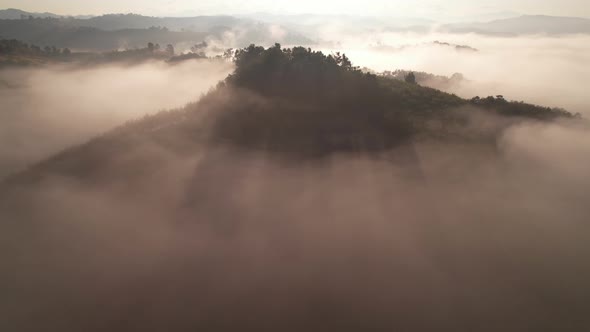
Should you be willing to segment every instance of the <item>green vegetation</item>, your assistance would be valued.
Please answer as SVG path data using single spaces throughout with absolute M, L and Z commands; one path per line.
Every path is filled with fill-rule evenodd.
M 21 42 L 17 40 L 0 40 L 0 54 L 4 55 L 23 54 L 37 55 L 50 56 L 68 55 L 72 52 L 68 48 L 60 49 L 53 46 L 51 47 L 47 46 L 43 48 L 35 45 L 29 45 L 25 43 Z
M 440 90 L 447 91 L 461 84 L 465 79 L 463 75 L 459 73 L 456 73 L 449 77 L 446 76 L 436 75 L 429 73 L 416 71 L 400 70 L 399 69 L 394 71 L 385 71 L 378 74 L 379 76 L 383 76 L 391 79 L 395 79 L 405 81 L 409 74 L 411 73 L 414 75 L 415 81 L 418 84 Z
M 71 59 L 71 52 L 68 48 L 60 49 L 53 46 L 48 46 L 42 47 L 35 45 L 30 45 L 17 40 L 0 40 L 0 66 L 41 64 L 49 61 L 58 62 L 67 61 Z
M 21 20 L 0 20 L 0 38 L 21 40 L 28 43 L 56 45 L 57 47 L 99 52 L 115 49 L 125 46 L 129 48 L 141 47 L 149 42 L 159 43 L 163 45 L 170 43 L 196 42 L 207 37 L 210 33 L 191 31 L 171 31 L 164 27 L 134 28 L 129 28 L 111 31 L 85 25 L 91 23 L 86 20 L 80 20 L 72 18 L 34 18 Z
M 282 48 L 279 44 L 267 49 L 253 45 L 244 49 L 226 52 L 225 58 L 234 57 L 236 67 L 234 73 L 198 101 L 181 110 L 164 112 L 128 123 L 84 145 L 70 149 L 36 166 L 28 173 L 12 179 L 33 180 L 45 172 L 70 174 L 90 181 L 117 177 L 112 174 L 101 176 L 105 172 L 118 172 L 101 167 L 124 155 L 131 156 L 145 145 L 154 145 L 175 155 L 190 155 L 208 146 L 222 145 L 250 151 L 262 151 L 281 158 L 310 159 L 324 158 L 335 153 L 379 154 L 416 139 L 454 140 L 454 142 L 484 144 L 493 149 L 502 130 L 519 121 L 546 121 L 576 117 L 567 111 L 536 106 L 520 102 L 509 102 L 501 96 L 466 100 L 457 96 L 397 79 L 362 72 L 343 54 L 327 55 L 304 47 Z M 148 162 L 124 157 L 125 161 L 120 170 L 139 170 Z M 492 129 L 484 130 L 472 125 L 473 118 L 486 117 L 496 124 Z M 154 160 L 149 164 L 156 168 L 164 161 Z M 132 176 L 127 172 L 120 177 Z
M 276 152 L 320 156 L 336 152 L 350 152 L 354 151 L 379 152 L 387 150 L 417 136 L 427 136 L 439 138 L 459 137 L 463 139 L 472 114 L 477 112 L 495 116 L 510 116 L 516 121 L 523 119 L 550 120 L 561 117 L 570 119 L 573 115 L 563 110 L 546 108 L 519 102 L 509 102 L 501 98 L 492 98 L 467 100 L 430 88 L 419 86 L 414 75 L 408 74 L 404 81 L 362 72 L 359 68 L 353 66 L 346 55 L 337 54 L 329 55 L 303 47 L 283 48 L 278 44 L 267 49 L 253 45 L 236 53 L 236 71 L 221 85 L 227 89 L 245 90 L 256 96 L 263 97 L 265 102 L 250 105 L 246 102 L 226 103 L 215 124 L 214 137 L 222 141 L 257 149 L 262 149 Z M 470 132 L 470 139 L 489 141 L 489 133 L 482 133 L 479 138 Z M 221 88 L 212 94 L 227 93 Z M 247 95 L 241 98 L 247 100 Z
M 131 49 L 141 47 L 150 42 L 166 45 L 168 43 L 175 45 L 197 43 L 204 40 L 223 40 L 228 32 L 236 36 L 235 45 L 242 47 L 254 43 L 270 43 L 276 40 L 271 31 L 271 25 L 227 16 L 207 16 L 172 18 L 164 18 L 152 17 L 130 14 L 115 14 L 89 18 L 71 17 L 43 17 L 23 16 L 22 19 L 0 19 L 0 38 L 21 40 L 29 43 L 54 45 L 58 47 L 98 52 L 126 47 Z M 312 41 L 297 33 L 284 29 L 285 34 L 280 38 L 283 42 L 294 44 L 303 44 L 310 45 Z
M 0 40 L 0 67 L 21 66 L 32 66 L 59 63 L 67 63 L 77 65 L 92 65 L 108 63 L 139 63 L 152 60 L 165 61 L 172 63 L 176 63 L 192 59 L 210 59 L 205 53 L 206 43 L 197 44 L 197 48 L 193 47 L 191 52 L 176 55 L 175 50 L 173 45 L 169 44 L 165 47 L 162 47 L 157 43 L 148 42 L 146 47 L 98 53 L 92 52 L 74 52 L 67 48 L 61 49 L 51 46 L 42 47 L 25 43 L 17 40 Z M 223 59 L 228 60 L 230 56 L 227 55 L 230 51 L 226 51 L 226 55 L 221 56 L 214 57 L 214 59 Z
M 523 102 L 510 102 L 504 99 L 504 96 L 498 95 L 497 97 L 489 96 L 485 98 L 475 97 L 470 100 L 470 103 L 488 111 L 496 112 L 498 114 L 506 116 L 514 116 L 530 118 L 541 120 L 553 120 L 559 118 L 564 118 L 581 117 L 580 113 L 573 115 L 564 109 L 558 108 L 551 108 L 528 104 Z
M 417 84 L 415 73 L 411 72 L 407 74 L 404 79 L 406 83 L 413 84 Z

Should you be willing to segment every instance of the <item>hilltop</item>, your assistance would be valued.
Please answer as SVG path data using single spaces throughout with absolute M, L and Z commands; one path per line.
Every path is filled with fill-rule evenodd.
M 566 111 L 511 101 L 502 96 L 465 99 L 417 84 L 417 76 L 409 72 L 404 79 L 363 73 L 345 54 L 326 54 L 306 48 L 261 47 L 252 45 L 234 53 L 235 71 L 194 104 L 132 121 L 38 163 L 0 183 L 0 237 L 7 250 L 0 251 L 7 272 L 5 302 L 12 306 L 4 323 L 8 330 L 99 331 L 237 331 L 483 331 L 501 321 L 510 331 L 556 329 L 576 318 L 573 327 L 587 325 L 584 302 L 589 278 L 582 259 L 573 262 L 570 257 L 585 257 L 588 232 L 579 232 L 587 223 L 587 183 L 580 150 L 568 146 L 567 156 L 550 149 L 573 140 L 544 142 L 546 125 L 560 122 L 577 123 L 576 116 Z M 525 129 L 506 151 L 499 149 L 507 131 L 522 124 Z M 538 301 L 541 288 L 549 300 Z M 555 301 L 567 305 L 556 310 Z M 572 294 L 566 299 L 555 294 Z M 573 135 L 575 141 L 587 136 Z
M 394 78 L 364 73 L 343 54 L 328 55 L 302 47 L 282 49 L 279 44 L 267 49 L 253 45 L 235 52 L 236 71 L 199 101 L 181 110 L 163 112 L 125 125 L 87 143 L 70 149 L 31 168 L 16 178 L 30 179 L 53 173 L 79 177 L 84 180 L 113 178 L 111 172 L 127 172 L 131 169 L 140 174 L 143 166 L 128 158 L 148 143 L 173 153 L 182 155 L 213 146 L 226 146 L 256 153 L 265 152 L 279 157 L 312 159 L 321 158 L 339 153 L 380 154 L 417 139 L 429 139 L 477 142 L 493 146 L 504 128 L 523 120 L 550 121 L 576 117 L 567 111 L 508 101 L 502 96 L 467 99 Z M 473 119 L 478 114 L 503 120 L 496 125 L 479 132 L 470 127 Z M 127 163 L 116 168 L 105 167 L 125 158 Z

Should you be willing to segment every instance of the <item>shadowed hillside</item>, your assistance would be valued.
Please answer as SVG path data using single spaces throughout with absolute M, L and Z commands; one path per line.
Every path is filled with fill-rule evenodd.
M 552 120 L 559 118 L 573 118 L 567 111 L 507 101 L 501 96 L 467 100 L 433 89 L 410 83 L 364 73 L 354 66 L 346 56 L 341 54 L 327 55 L 304 48 L 283 49 L 278 45 L 268 49 L 252 46 L 238 52 L 236 56 L 236 71 L 220 86 L 226 89 L 243 89 L 264 100 L 264 104 L 251 107 L 242 105 L 231 107 L 220 113 L 214 125 L 214 135 L 240 145 L 266 149 L 280 153 L 309 151 L 320 155 L 348 151 L 382 152 L 416 137 L 425 135 L 450 136 L 461 133 L 463 128 L 468 126 L 469 117 L 479 113 L 512 117 L 517 121 L 521 119 Z M 434 129 L 433 123 L 439 123 L 440 129 Z M 481 133 L 480 138 L 486 137 L 487 133 Z
M 574 118 L 572 114 L 560 109 L 546 108 L 519 102 L 509 102 L 500 96 L 465 100 L 453 95 L 418 85 L 362 72 L 343 54 L 327 55 L 301 47 L 283 49 L 278 45 L 267 49 L 253 45 L 235 53 L 236 68 L 234 73 L 198 102 L 183 109 L 159 114 L 121 127 L 80 147 L 73 148 L 33 168 L 32 172 L 51 170 L 55 166 L 57 171 L 67 173 L 80 174 L 84 179 L 86 172 L 104 172 L 101 164 L 120 157 L 123 147 L 134 150 L 146 139 L 173 151 L 183 147 L 183 154 L 205 143 L 274 154 L 285 157 L 321 158 L 339 153 L 370 153 L 379 154 L 419 139 L 469 140 L 493 146 L 504 128 L 527 119 L 539 121 Z M 474 131 L 471 127 L 474 117 L 499 117 L 493 126 L 480 131 Z M 109 151 L 109 146 L 116 147 L 117 151 Z M 70 163 L 69 158 L 80 161 Z
M 300 47 L 282 49 L 279 44 L 267 49 L 253 45 L 235 53 L 235 71 L 193 105 L 135 120 L 43 161 L 1 183 L 0 188 L 0 240 L 6 249 L 0 252 L 5 270 L 0 329 L 10 331 L 238 331 L 515 331 L 580 331 L 590 323 L 585 311 L 590 273 L 584 258 L 590 253 L 587 228 L 587 182 L 583 165 L 585 145 L 573 144 L 564 152 L 554 148 L 580 141 L 587 133 L 584 121 L 565 111 L 509 101 L 500 96 L 467 100 L 416 84 L 414 79 L 404 81 L 362 73 L 343 53 L 328 55 Z

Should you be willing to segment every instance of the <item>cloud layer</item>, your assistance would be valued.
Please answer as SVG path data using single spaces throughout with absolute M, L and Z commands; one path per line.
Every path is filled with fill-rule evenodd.
M 2 101 L 2 111 L 0 115 L 0 178 L 47 157 L 69 146 L 81 143 L 90 138 L 125 122 L 158 111 L 182 107 L 188 103 L 195 101 L 231 71 L 232 65 L 216 62 L 188 62 L 173 66 L 163 63 L 150 63 L 133 66 L 104 66 L 87 68 L 55 67 L 24 69 L 5 69 L 0 71 L 0 97 Z

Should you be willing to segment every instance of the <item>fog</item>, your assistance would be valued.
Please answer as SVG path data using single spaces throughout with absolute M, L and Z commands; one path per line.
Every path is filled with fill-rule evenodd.
M 52 330 L 116 331 L 199 330 L 215 331 L 256 330 L 266 331 L 451 330 L 490 331 L 556 330 L 566 326 L 575 332 L 589 326 L 585 301 L 590 291 L 590 268 L 585 258 L 590 254 L 587 198 L 590 131 L 586 122 L 572 121 L 548 123 L 521 120 L 507 127 L 505 119 L 474 114 L 465 130 L 499 132 L 496 144 L 420 139 L 379 154 L 348 153 L 315 160 L 284 159 L 272 153 L 244 148 L 238 143 L 182 142 L 183 126 L 172 119 L 116 131 L 35 168 L 0 190 L 0 239 L 5 245 L 0 257 L 5 263 L 7 288 L 0 302 L 4 329 L 21 331 Z M 247 109 L 271 102 L 258 96 L 224 94 L 188 108 L 213 115 L 237 102 Z
M 345 51 L 355 65 L 364 66 L 379 72 L 387 70 L 402 69 L 427 72 L 435 74 L 449 76 L 455 73 L 462 73 L 468 81 L 448 91 L 469 99 L 475 96 L 502 95 L 511 100 L 520 100 L 550 107 L 562 107 L 574 112 L 590 114 L 590 100 L 587 95 L 587 83 L 590 79 L 590 35 L 552 36 L 491 37 L 474 34 L 414 33 L 395 33 L 374 31 L 369 34 L 340 34 L 338 29 L 326 29 L 321 38 L 337 43 L 323 47 L 326 52 Z M 461 51 L 454 48 L 431 44 L 435 41 L 444 42 L 476 48 L 479 52 Z
M 319 162 L 285 163 L 269 155 L 227 147 L 200 147 L 190 154 L 173 154 L 155 143 L 146 142 L 120 155 L 111 156 L 107 164 L 127 167 L 128 154 L 143 162 L 121 185 L 116 175 L 120 170 L 107 165 L 106 180 L 89 186 L 83 179 L 55 176 L 30 189 L 23 187 L 0 205 L 6 271 L 5 280 L 12 286 L 1 302 L 7 330 L 33 331 L 43 327 L 51 330 L 120 331 L 184 330 L 233 331 L 237 328 L 262 330 L 307 331 L 339 330 L 343 331 L 403 329 L 429 331 L 452 330 L 494 331 L 501 321 L 503 331 L 539 330 L 548 332 L 567 325 L 574 331 L 589 325 L 585 303 L 589 291 L 590 269 L 585 258 L 590 252 L 587 221 L 590 215 L 586 194 L 590 181 L 584 166 L 590 162 L 589 130 L 576 125 L 523 123 L 506 131 L 499 140 L 496 152 L 476 145 L 419 142 L 379 157 L 340 155 Z M 409 150 L 417 154 L 415 163 L 399 162 Z M 158 171 L 143 174 L 147 163 Z M 421 177 L 407 176 L 417 167 Z
M 553 122 L 515 120 L 474 112 L 464 131 L 495 133 L 495 142 L 486 145 L 469 139 L 441 141 L 421 138 L 380 153 L 335 153 L 321 159 L 288 159 L 268 151 L 248 149 L 238 143 L 193 140 L 202 130 L 209 133 L 216 114 L 236 103 L 247 110 L 274 103 L 252 92 L 232 92 L 152 120 L 127 125 L 36 166 L 0 186 L 0 261 L 4 262 L 0 330 L 13 331 L 491 331 L 585 331 L 590 324 L 587 301 L 590 295 L 589 197 L 590 129 L 586 121 L 573 119 Z M 192 62 L 176 66 L 155 63 L 126 67 L 20 69 L 0 71 L 2 105 L 0 159 L 5 170 L 14 171 L 72 145 L 79 144 L 123 122 L 194 101 L 233 69 L 228 64 Z M 459 71 L 469 79 L 453 91 L 466 97 L 502 94 L 507 97 L 590 114 L 583 85 L 590 76 L 588 37 L 550 38 L 494 38 L 469 35 L 383 34 L 342 40 L 337 49 L 345 51 L 356 64 L 380 71 L 400 68 L 448 75 Z M 472 46 L 480 52 L 462 52 L 429 43 L 435 40 Z M 337 50 L 333 45 L 322 47 L 328 52 Z
M 161 110 L 177 108 L 196 100 L 214 84 L 225 77 L 231 70 L 231 65 L 211 62 L 190 62 L 174 66 L 158 63 L 122 67 L 108 66 L 85 68 L 54 67 L 26 69 L 4 69 L 0 71 L 0 96 L 3 100 L 0 115 L 0 178 L 24 168 L 67 147 L 84 141 L 128 120 Z M 367 67 L 378 72 L 399 69 L 421 71 L 448 76 L 458 72 L 466 76 L 463 82 L 445 89 L 467 99 L 476 96 L 502 95 L 511 100 L 521 100 L 549 107 L 562 107 L 572 112 L 589 115 L 590 100 L 587 96 L 586 82 L 590 79 L 590 37 L 586 35 L 551 37 L 546 36 L 502 38 L 470 34 L 406 33 L 377 32 L 369 34 L 343 34 L 341 26 L 333 27 L 327 25 L 319 29 L 318 39 L 333 41 L 314 46 L 328 52 L 345 51 L 356 65 Z M 476 48 L 479 52 L 461 51 L 449 46 L 433 45 L 434 40 Z M 234 39 L 230 38 L 211 44 L 218 49 L 235 46 Z
M 92 67 L 52 66 L 40 68 L 0 70 L 0 98 L 2 102 L 0 109 L 0 178 L 24 168 L 70 146 L 79 144 L 124 122 L 163 110 L 178 108 L 196 100 L 230 72 L 233 67 L 227 63 L 208 61 L 188 61 L 178 65 L 169 65 L 165 63 L 150 63 L 127 66 L 108 65 Z

